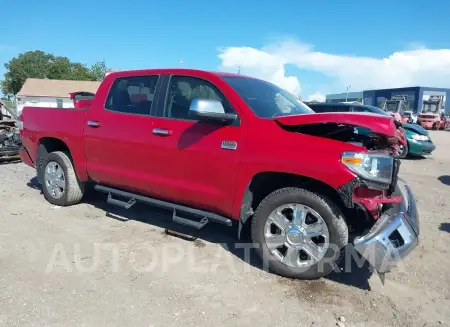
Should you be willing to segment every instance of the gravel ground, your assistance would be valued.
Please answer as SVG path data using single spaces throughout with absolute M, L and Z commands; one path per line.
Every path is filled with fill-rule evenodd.
M 236 229 L 211 226 L 196 234 L 197 240 L 187 240 L 165 234 L 165 228 L 182 230 L 169 222 L 170 214 L 140 205 L 126 215 L 133 219 L 125 222 L 108 217 L 103 195 L 93 193 L 85 203 L 67 208 L 55 207 L 46 202 L 35 185 L 34 170 L 20 163 L 0 166 L 0 193 L 3 206 L 0 218 L 0 326 L 228 326 L 450 326 L 450 180 L 450 132 L 432 132 L 432 137 L 438 148 L 430 158 L 403 160 L 401 175 L 411 186 L 417 198 L 421 220 L 421 243 L 400 267 L 386 276 L 385 286 L 365 268 L 357 268 L 351 273 L 336 273 L 317 281 L 299 281 L 282 278 L 263 271 L 257 262 L 245 260 L 245 251 L 236 247 L 235 241 Z

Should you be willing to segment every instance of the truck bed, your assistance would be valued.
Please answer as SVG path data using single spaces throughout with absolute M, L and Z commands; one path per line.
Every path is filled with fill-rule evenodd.
M 21 117 L 24 127 L 22 133 L 22 144 L 26 147 L 33 162 L 36 162 L 38 140 L 42 138 L 56 138 L 65 142 L 72 151 L 72 157 L 77 157 L 84 158 L 84 150 L 82 137 L 87 113 L 87 109 L 48 108 L 46 107 L 24 107 Z

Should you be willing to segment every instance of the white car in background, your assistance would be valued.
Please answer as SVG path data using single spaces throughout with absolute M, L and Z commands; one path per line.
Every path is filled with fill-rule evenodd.
M 418 124 L 417 123 L 418 116 L 411 111 L 404 111 L 403 115 L 402 116 L 402 123 Z

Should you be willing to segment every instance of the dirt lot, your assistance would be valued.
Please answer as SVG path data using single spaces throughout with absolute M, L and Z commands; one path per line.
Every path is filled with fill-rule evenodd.
M 337 273 L 317 281 L 295 281 L 272 275 L 260 269 L 257 262 L 245 263 L 245 250 L 236 248 L 235 241 L 236 230 L 211 225 L 196 235 L 199 239 L 192 241 L 166 235 L 163 228 L 181 229 L 168 222 L 170 214 L 141 205 L 126 215 L 133 219 L 125 222 L 107 216 L 104 195 L 97 194 L 90 197 L 86 203 L 68 208 L 53 207 L 46 202 L 35 185 L 34 170 L 20 163 L 0 166 L 0 188 L 2 207 L 0 218 L 0 326 L 256 326 L 334 326 L 338 324 L 348 326 L 450 326 L 450 132 L 432 132 L 432 137 L 438 147 L 432 157 L 426 159 L 404 160 L 400 174 L 411 186 L 417 198 L 421 219 L 421 243 L 400 268 L 387 276 L 384 287 L 376 275 L 371 275 L 366 268 L 357 268 L 351 273 Z

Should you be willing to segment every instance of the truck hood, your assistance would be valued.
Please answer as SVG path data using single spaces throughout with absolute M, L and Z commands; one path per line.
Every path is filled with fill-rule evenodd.
M 398 137 L 397 125 L 392 117 L 369 113 L 317 113 L 313 114 L 308 114 L 280 117 L 276 117 L 275 119 L 281 126 L 294 126 L 305 125 L 324 124 L 331 123 L 356 127 L 363 127 L 369 129 L 374 133 L 380 134 L 389 137 Z

